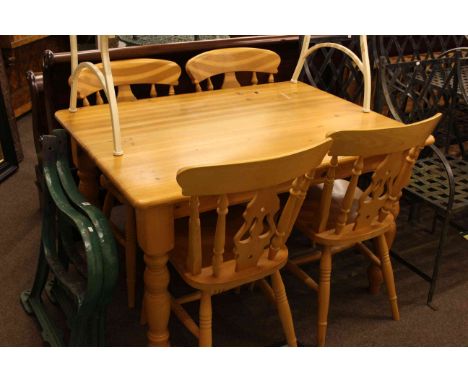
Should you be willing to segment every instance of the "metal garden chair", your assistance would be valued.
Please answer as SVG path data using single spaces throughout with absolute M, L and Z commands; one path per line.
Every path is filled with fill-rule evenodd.
M 379 68 L 382 56 L 387 64 L 394 63 L 408 62 L 430 60 L 439 58 L 442 52 L 445 52 L 452 48 L 456 48 L 468 45 L 468 40 L 466 36 L 460 35 L 381 35 L 372 37 L 372 49 L 373 65 L 375 69 Z M 378 112 L 382 112 L 384 97 L 382 91 L 380 70 L 377 70 L 376 86 L 374 98 L 374 110 Z
M 464 39 L 465 46 L 450 49 L 440 54 L 438 58 L 454 57 L 458 58 L 457 76 L 458 78 L 458 92 L 457 90 L 458 99 L 454 108 L 454 131 L 460 147 L 461 155 L 466 159 L 466 154 L 464 144 L 464 142 L 468 140 L 468 39 Z
M 381 59 L 380 64 L 383 92 L 390 113 L 395 119 L 407 123 L 418 121 L 439 112 L 443 113 L 443 117 L 435 132 L 436 144 L 427 148 L 415 165 L 413 175 L 405 190 L 410 199 L 414 201 L 424 201 L 436 211 L 433 224 L 433 232 L 437 220 L 443 221 L 433 268 L 431 276 L 427 274 L 394 252 L 393 256 L 410 268 L 430 284 L 427 302 L 430 306 L 433 298 L 439 272 L 440 262 L 447 237 L 449 225 L 454 214 L 468 208 L 468 163 L 464 160 L 444 155 L 440 147 L 447 149 L 452 140 L 453 130 L 453 111 L 457 100 L 458 78 L 458 61 L 456 57 L 429 60 L 401 62 L 393 64 L 387 62 L 385 58 Z

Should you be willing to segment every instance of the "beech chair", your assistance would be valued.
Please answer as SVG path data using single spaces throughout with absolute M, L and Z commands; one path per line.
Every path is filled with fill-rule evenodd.
M 69 198 L 79 194 L 73 181 L 69 182 L 66 178 L 72 179 L 69 169 L 58 164 L 59 151 L 57 137 L 45 135 L 43 139 L 42 163 L 43 169 L 43 199 L 41 243 L 36 274 L 32 289 L 21 293 L 21 302 L 26 312 L 35 315 L 41 327 L 41 334 L 44 340 L 53 346 L 91 346 L 104 345 L 105 309 L 109 303 L 117 280 L 118 265 L 115 244 L 107 220 L 98 209 L 83 201 L 81 196 L 73 202 Z M 68 327 L 70 331 L 67 342 L 50 314 L 45 307 L 42 298 L 49 274 L 53 275 L 53 285 L 51 291 L 51 301 L 58 304 L 65 314 Z
M 158 95 L 171 95 L 175 94 L 174 88 L 178 83 L 181 72 L 179 65 L 172 61 L 157 59 L 142 59 L 111 61 L 111 67 L 114 83 L 117 88 L 117 102 L 127 102 L 137 100 L 132 88 L 141 85 L 150 85 L 144 96 L 154 97 Z M 110 220 L 113 207 L 118 203 L 122 204 L 125 211 L 124 225 L 115 224 L 111 220 L 111 225 L 117 241 L 125 250 L 128 302 L 129 308 L 135 308 L 136 272 L 136 257 L 137 247 L 135 213 L 133 207 L 126 201 L 124 196 L 102 175 L 100 181 L 102 187 L 107 190 L 103 205 L 103 212 Z M 86 68 L 79 73 L 77 89 L 78 97 L 84 106 L 90 105 L 90 99 L 94 98 L 95 104 L 103 104 L 102 87 L 101 83 L 92 71 Z M 79 155 L 76 144 L 72 143 L 73 163 L 77 163 Z M 97 68 L 102 71 L 102 64 L 96 64 Z
M 407 123 L 418 121 L 438 111 L 444 115 L 435 132 L 435 144 L 427 147 L 415 165 L 414 172 L 410 182 L 405 189 L 405 194 L 411 203 L 410 218 L 414 215 L 417 206 L 423 202 L 435 211 L 432 227 L 433 234 L 438 220 L 443 221 L 431 274 L 426 273 L 403 256 L 404 250 L 399 253 L 393 252 L 393 256 L 430 284 L 427 300 L 427 304 L 435 309 L 432 304 L 438 277 L 440 264 L 450 224 L 454 224 L 454 215 L 468 210 L 468 162 L 463 157 L 463 143 L 454 116 L 454 111 L 459 101 L 460 94 L 458 86 L 461 72 L 457 56 L 446 56 L 439 59 L 388 64 L 382 57 L 381 64 L 383 92 L 391 116 L 397 120 Z M 455 142 L 460 146 L 461 158 L 449 154 L 449 147 Z M 466 226 L 456 226 L 461 231 L 466 230 Z
M 190 215 L 187 234 L 187 219 L 176 221 L 175 247 L 169 258 L 181 277 L 192 287 L 198 290 L 194 295 L 182 297 L 178 299 L 172 298 L 172 310 L 187 328 L 198 337 L 200 346 L 212 346 L 211 323 L 212 319 L 211 296 L 271 276 L 272 287 L 279 314 L 288 345 L 297 346 L 291 314 L 282 279 L 279 271 L 286 263 L 289 254 L 285 243 L 299 211 L 316 167 L 321 163 L 332 141 L 326 140 L 319 144 L 300 151 L 269 159 L 240 163 L 184 168 L 178 171 L 177 180 L 182 189 L 183 195 L 190 196 Z M 205 196 L 218 196 L 217 214 L 199 213 L 199 198 Z M 190 317 L 180 304 L 200 299 L 199 327 Z M 229 199 L 243 192 L 253 194 L 248 204 L 229 208 Z M 277 193 L 278 186 L 291 184 L 290 195 L 282 211 Z
M 318 293 L 318 307 L 317 340 L 319 346 L 323 346 L 325 342 L 330 295 L 330 284 L 332 265 L 332 255 L 355 246 L 382 270 L 394 320 L 400 320 L 392 268 L 389 256 L 388 236 L 394 236 L 395 220 L 393 212 L 398 210 L 398 202 L 402 188 L 408 183 L 413 166 L 427 139 L 440 119 L 440 114 L 424 121 L 399 128 L 391 128 L 362 131 L 339 131 L 328 135 L 333 141 L 329 154 L 331 158 L 331 166 L 325 175 L 323 186 L 314 186 L 310 189 L 295 226 L 308 237 L 320 249 L 311 254 L 307 254 L 290 260 L 286 268 Z M 370 185 L 362 191 L 357 185 L 367 160 L 371 158 L 382 158 L 373 172 Z M 355 157 L 351 177 L 349 181 L 335 177 L 339 157 Z M 318 283 L 298 266 L 316 260 L 320 260 L 320 274 Z M 376 254 L 363 243 L 369 240 L 373 241 Z
M 461 154 L 464 159 L 468 159 L 464 146 L 464 142 L 468 141 L 468 60 L 468 37 L 465 37 L 465 46 L 450 49 L 440 54 L 437 58 L 439 60 L 445 58 L 453 58 L 457 59 L 457 69 L 458 85 L 456 101 L 454 109 L 454 133 L 455 133 L 461 149 Z
M 274 74 L 278 74 L 278 67 L 281 60 L 279 55 L 272 51 L 264 49 L 245 47 L 238 48 L 229 48 L 212 50 L 200 54 L 187 61 L 186 66 L 186 71 L 195 87 L 197 92 L 202 91 L 201 83 L 206 82 L 206 90 L 213 90 L 214 88 L 212 77 L 218 75 L 225 74 L 221 86 L 222 89 L 229 88 L 235 88 L 241 86 L 235 72 L 252 72 L 250 84 L 255 85 L 258 83 L 257 73 L 268 73 L 268 82 L 274 82 Z

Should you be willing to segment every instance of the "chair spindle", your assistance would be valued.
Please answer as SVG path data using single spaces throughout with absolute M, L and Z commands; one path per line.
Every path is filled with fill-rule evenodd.
M 359 157 L 356 161 L 352 170 L 352 177 L 347 189 L 341 206 L 341 210 L 338 216 L 336 224 L 335 233 L 340 234 L 347 223 L 349 214 L 353 203 L 353 199 L 355 192 L 357 188 L 358 180 L 362 172 L 364 162 L 363 157 Z
M 190 208 L 189 231 L 189 251 L 187 258 L 187 267 L 190 272 L 194 275 L 200 274 L 202 265 L 201 261 L 202 257 L 201 232 L 199 213 L 199 198 L 196 196 L 192 196 L 190 199 Z
M 258 83 L 258 79 L 256 73 L 257 72 L 252 72 L 251 83 L 253 85 L 257 85 Z
M 216 227 L 214 242 L 213 254 L 212 261 L 213 272 L 213 276 L 218 277 L 220 271 L 220 267 L 223 262 L 223 256 L 225 247 L 226 225 L 226 216 L 228 212 L 228 200 L 227 195 L 221 195 L 218 199 L 218 206 L 217 211 L 218 217 Z
M 157 97 L 157 93 L 156 86 L 155 84 L 152 84 L 150 90 L 150 97 L 153 98 Z

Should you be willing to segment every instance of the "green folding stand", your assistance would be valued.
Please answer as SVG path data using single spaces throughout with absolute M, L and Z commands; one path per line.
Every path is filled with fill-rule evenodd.
M 101 249 L 101 256 L 103 271 L 103 281 L 101 297 L 99 304 L 101 308 L 97 313 L 96 317 L 96 321 L 98 336 L 98 346 L 104 346 L 105 331 L 106 307 L 110 302 L 118 279 L 119 263 L 116 244 L 109 223 L 107 219 L 100 210 L 86 200 L 77 188 L 70 169 L 69 157 L 70 158 L 68 147 L 70 147 L 68 135 L 64 129 L 55 129 L 52 134 L 57 138 L 57 160 L 56 165 L 58 174 L 63 188 L 72 205 L 90 219 L 98 236 Z
M 77 197 L 78 191 L 72 181 L 64 188 L 63 183 L 72 180 L 69 170 L 63 169 L 65 182 L 61 182 L 58 169 L 62 167 L 57 159 L 60 157 L 58 148 L 59 140 L 56 136 L 43 136 L 43 160 L 44 182 L 41 242 L 37 270 L 32 289 L 21 294 L 21 301 L 26 312 L 35 315 L 41 327 L 43 339 L 53 346 L 95 346 L 104 344 L 105 307 L 109 302 L 117 277 L 117 259 L 113 239 L 104 217 L 96 213 L 96 208 L 86 213 L 74 203 L 69 195 Z M 51 294 L 65 314 L 69 331 L 69 339 L 66 344 L 62 334 L 48 313 L 41 298 L 50 272 L 53 276 Z M 103 249 L 107 248 L 108 252 L 103 256 Z M 89 217 L 94 214 L 94 221 Z

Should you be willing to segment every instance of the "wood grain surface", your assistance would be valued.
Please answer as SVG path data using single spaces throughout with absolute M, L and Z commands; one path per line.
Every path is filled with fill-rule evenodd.
M 177 171 L 182 167 L 207 165 L 263 159 L 293 152 L 322 141 L 327 133 L 345 129 L 355 130 L 398 127 L 403 124 L 373 112 L 363 113 L 361 107 L 303 83 L 280 82 L 239 88 L 147 99 L 119 105 L 123 147 L 125 154 L 121 157 L 113 157 L 111 123 L 107 104 L 83 108 L 74 113 L 63 110 L 56 112 L 57 121 L 70 133 L 95 161 L 100 169 L 134 206 L 141 209 L 186 200 L 176 180 Z

